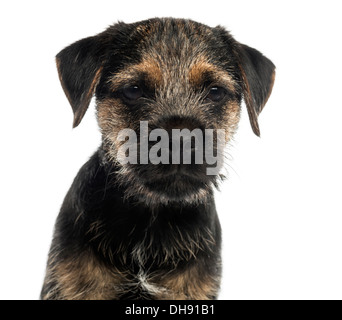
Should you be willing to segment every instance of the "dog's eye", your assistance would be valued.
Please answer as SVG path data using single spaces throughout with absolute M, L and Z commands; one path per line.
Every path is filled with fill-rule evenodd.
M 122 92 L 125 98 L 129 100 L 133 101 L 137 100 L 143 96 L 143 93 L 141 89 L 137 86 L 132 86 L 124 88 Z
M 209 91 L 209 92 L 206 97 L 206 99 L 210 100 L 214 102 L 218 102 L 222 100 L 226 95 L 226 90 L 224 88 L 220 87 L 212 87 Z

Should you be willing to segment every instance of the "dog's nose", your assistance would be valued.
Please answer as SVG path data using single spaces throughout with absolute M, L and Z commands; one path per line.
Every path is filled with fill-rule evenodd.
M 204 154 L 204 139 L 205 139 L 203 126 L 201 124 L 197 119 L 186 117 L 174 116 L 172 117 L 166 117 L 157 122 L 155 122 L 149 126 L 151 132 L 155 129 L 162 129 L 161 135 L 157 139 L 153 139 L 149 141 L 150 150 L 152 150 L 151 154 L 157 158 L 152 161 L 158 162 L 159 160 L 163 164 L 176 165 L 178 171 L 180 165 L 199 164 L 203 164 Z M 155 154 L 155 144 L 159 142 L 157 148 L 161 148 Z
M 157 126 L 159 125 L 159 128 L 161 128 L 165 130 L 170 134 L 172 133 L 172 129 L 178 129 L 180 130 L 187 129 L 191 131 L 195 129 L 199 129 L 204 130 L 203 126 L 202 125 L 196 118 L 177 116 L 169 116 L 169 117 L 161 119 L 162 120 L 158 121 Z

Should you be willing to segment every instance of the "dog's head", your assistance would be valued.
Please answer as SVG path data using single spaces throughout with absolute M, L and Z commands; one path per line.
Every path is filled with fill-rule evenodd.
M 215 183 L 216 175 L 208 175 L 208 168 L 213 164 L 204 157 L 202 163 L 197 163 L 182 161 L 174 163 L 170 151 L 174 142 L 173 132 L 178 133 L 184 129 L 198 133 L 189 138 L 190 159 L 195 159 L 195 151 L 200 149 L 204 155 L 208 149 L 207 141 L 217 142 L 211 151 L 219 157 L 218 143 L 229 141 L 237 128 L 240 112 L 240 104 L 243 97 L 247 107 L 251 126 L 256 135 L 260 135 L 258 117 L 271 93 L 275 74 L 275 68 L 272 62 L 256 50 L 238 42 L 222 27 L 212 28 L 189 20 L 175 19 L 152 19 L 132 24 L 117 23 L 98 35 L 80 40 L 61 51 L 57 56 L 57 66 L 62 86 L 74 112 L 74 128 L 80 123 L 94 94 L 97 100 L 97 110 L 98 120 L 103 136 L 103 146 L 110 161 L 116 162 L 123 182 L 128 181 L 129 187 L 128 195 L 140 196 L 148 203 L 176 201 L 197 202 L 209 192 L 211 183 Z M 126 155 L 125 149 L 137 156 L 137 162 L 117 163 L 120 155 Z M 133 133 L 132 140 L 135 144 L 135 148 L 131 145 L 120 151 L 126 140 L 119 138 L 122 132 Z M 153 153 L 157 161 L 146 164 L 145 160 Z M 180 155 L 186 149 L 180 144 Z M 223 136 L 218 134 L 219 129 L 224 132 Z M 169 159 L 169 164 L 161 162 Z M 148 146 L 141 146 L 144 141 Z M 186 144 L 183 136 L 182 144 Z

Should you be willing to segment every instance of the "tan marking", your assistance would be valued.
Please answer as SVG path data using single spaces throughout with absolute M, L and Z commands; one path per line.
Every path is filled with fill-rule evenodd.
M 125 85 L 130 84 L 134 84 L 135 81 L 139 81 L 141 74 L 144 74 L 148 83 L 151 88 L 155 88 L 157 86 L 161 86 L 163 82 L 163 76 L 160 67 L 154 59 L 146 57 L 148 58 L 143 58 L 143 60 L 138 64 L 133 65 L 123 70 L 110 79 L 111 89 L 114 91 Z
M 103 69 L 102 65 L 96 72 L 94 76 L 93 80 L 86 95 L 86 99 L 91 99 L 91 98 L 93 95 L 96 87 L 100 79 L 101 74 Z
M 130 114 L 127 110 L 127 107 L 122 103 L 120 99 L 108 98 L 97 103 L 97 117 L 99 125 L 102 135 L 107 143 L 112 147 L 109 151 L 114 164 L 116 161 L 116 153 L 117 149 L 120 145 L 124 143 L 117 140 L 118 135 L 121 130 L 128 128 L 135 129 L 132 128 L 133 122 L 130 118 Z
M 238 102 L 234 101 L 232 102 L 228 102 L 230 103 L 226 106 L 227 108 L 222 120 L 223 121 L 221 126 L 224 130 L 225 128 L 226 136 L 226 142 L 230 141 L 237 129 L 240 118 L 240 110 L 241 108 Z
M 188 268 L 183 272 L 164 276 L 161 280 L 156 283 L 158 287 L 162 288 L 158 294 L 156 295 L 156 299 L 165 300 L 207 300 L 211 299 L 216 296 L 217 296 L 219 288 L 219 279 L 216 279 L 209 275 L 203 274 L 197 265 Z
M 220 84 L 227 86 L 227 88 L 233 92 L 235 92 L 235 82 L 231 76 L 227 72 L 208 62 L 205 57 L 202 57 L 190 67 L 189 74 L 189 80 L 193 85 L 198 86 L 202 86 L 206 80 L 205 76 L 209 73 L 214 79 L 216 81 Z
M 124 280 L 124 275 L 118 272 L 112 271 L 99 263 L 94 256 L 88 253 L 80 256 L 57 262 L 54 266 L 50 266 L 47 273 L 46 284 L 53 283 L 55 287 L 47 293 L 43 298 L 45 300 L 51 299 L 64 300 L 98 300 L 115 299 L 120 291 L 120 284 Z

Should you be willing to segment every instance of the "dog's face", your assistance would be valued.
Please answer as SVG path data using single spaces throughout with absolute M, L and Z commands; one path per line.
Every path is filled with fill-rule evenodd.
M 119 168 L 118 175 L 127 188 L 127 196 L 134 196 L 149 204 L 164 203 L 171 201 L 199 202 L 211 191 L 211 184 L 215 184 L 217 175 L 208 175 L 207 170 L 211 165 L 205 158 L 203 163 L 172 163 L 171 151 L 168 155 L 169 163 L 147 163 L 142 161 L 142 141 L 148 141 L 147 154 L 160 139 L 148 139 L 148 134 L 154 129 L 163 129 L 169 136 L 170 152 L 173 143 L 172 136 L 173 129 L 198 129 L 203 133 L 208 129 L 213 129 L 213 141 L 218 142 L 217 130 L 224 130 L 223 141 L 228 142 L 236 130 L 240 113 L 240 104 L 243 96 L 246 104 L 253 131 L 259 136 L 259 129 L 257 119 L 271 92 L 274 79 L 274 66 L 271 61 L 255 50 L 237 42 L 221 27 L 212 28 L 189 20 L 173 19 L 154 19 L 132 24 L 118 23 L 96 36 L 81 40 L 66 48 L 57 55 L 57 64 L 62 86 L 74 110 L 74 126 L 78 125 L 85 113 L 94 92 L 96 96 L 98 121 L 103 135 L 103 145 L 108 159 Z M 137 134 L 136 149 L 137 163 L 118 163 L 120 148 L 125 142 L 118 139 L 119 133 L 129 128 Z M 194 140 L 189 142 L 191 161 L 195 158 Z M 206 137 L 204 133 L 201 143 L 203 154 L 206 150 Z M 146 132 L 141 127 L 142 121 L 149 124 Z M 213 153 L 219 154 L 217 143 L 213 149 Z

